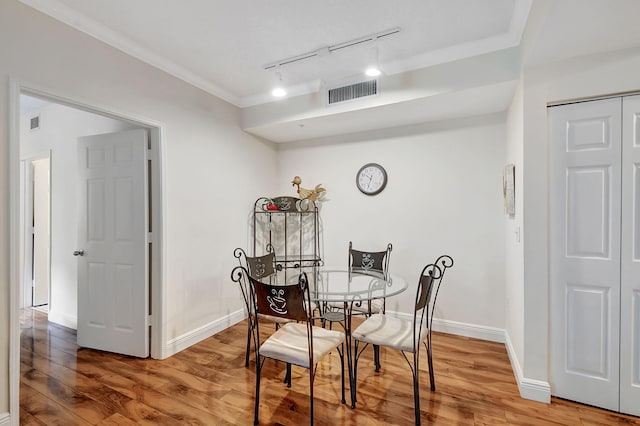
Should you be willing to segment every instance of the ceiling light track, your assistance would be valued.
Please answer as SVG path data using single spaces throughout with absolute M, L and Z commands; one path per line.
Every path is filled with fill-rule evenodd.
M 317 57 L 325 56 L 335 51 L 360 45 L 364 43 L 374 42 L 380 39 L 396 34 L 400 33 L 400 27 L 391 29 L 345 42 L 336 44 L 318 49 L 318 50 L 305 53 L 268 64 L 263 67 L 266 70 L 273 69 L 282 66 L 312 58 Z

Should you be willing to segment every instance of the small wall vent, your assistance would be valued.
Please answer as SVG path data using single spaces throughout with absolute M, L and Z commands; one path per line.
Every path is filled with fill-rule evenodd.
M 38 130 L 40 126 L 40 116 L 38 115 L 35 116 L 30 118 L 30 130 L 35 131 L 33 130 Z
M 337 103 L 374 95 L 378 94 L 378 89 L 377 80 L 372 80 L 361 82 L 339 87 L 328 89 L 328 104 L 331 105 Z

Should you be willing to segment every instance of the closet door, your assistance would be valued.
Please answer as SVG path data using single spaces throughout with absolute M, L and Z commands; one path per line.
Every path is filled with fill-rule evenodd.
M 620 283 L 621 127 L 621 98 L 549 107 L 550 173 L 550 208 L 551 356 L 551 387 L 553 395 L 615 411 L 619 411 Z
M 623 145 L 622 168 L 622 219 L 621 246 L 622 250 L 621 269 L 621 327 L 620 366 L 620 411 L 626 413 L 640 416 L 640 96 L 623 97 Z

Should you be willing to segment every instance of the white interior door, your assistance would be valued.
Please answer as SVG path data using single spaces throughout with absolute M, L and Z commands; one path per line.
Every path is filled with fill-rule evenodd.
M 638 416 L 640 416 L 640 96 L 623 97 L 623 145 L 622 168 L 622 223 L 621 246 L 622 250 L 621 271 L 621 322 L 620 375 L 620 411 Z
M 38 306 L 49 305 L 50 265 L 50 184 L 49 186 L 50 167 L 49 158 L 36 160 L 31 163 L 33 168 L 33 242 L 33 263 L 32 268 L 33 278 L 33 295 L 32 306 Z
M 148 135 L 146 130 L 134 130 L 123 132 L 78 138 L 79 189 L 78 198 L 80 210 L 79 214 L 77 255 L 78 263 L 78 345 L 85 347 L 141 357 L 149 356 L 148 303 L 148 272 L 147 231 L 148 227 L 147 166 L 146 156 Z
M 549 108 L 551 218 L 550 222 L 551 338 L 551 383 L 553 395 L 612 410 L 619 411 L 620 367 L 620 287 L 621 119 L 621 98 L 591 102 L 586 102 Z

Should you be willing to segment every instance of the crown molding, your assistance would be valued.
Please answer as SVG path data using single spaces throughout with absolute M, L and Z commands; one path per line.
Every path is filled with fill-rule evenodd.
M 20 2 L 96 39 L 188 83 L 228 102 L 239 107 L 241 103 L 241 99 L 227 90 L 215 84 L 203 77 L 135 42 L 85 15 L 73 10 L 57 0 L 19 0 Z

